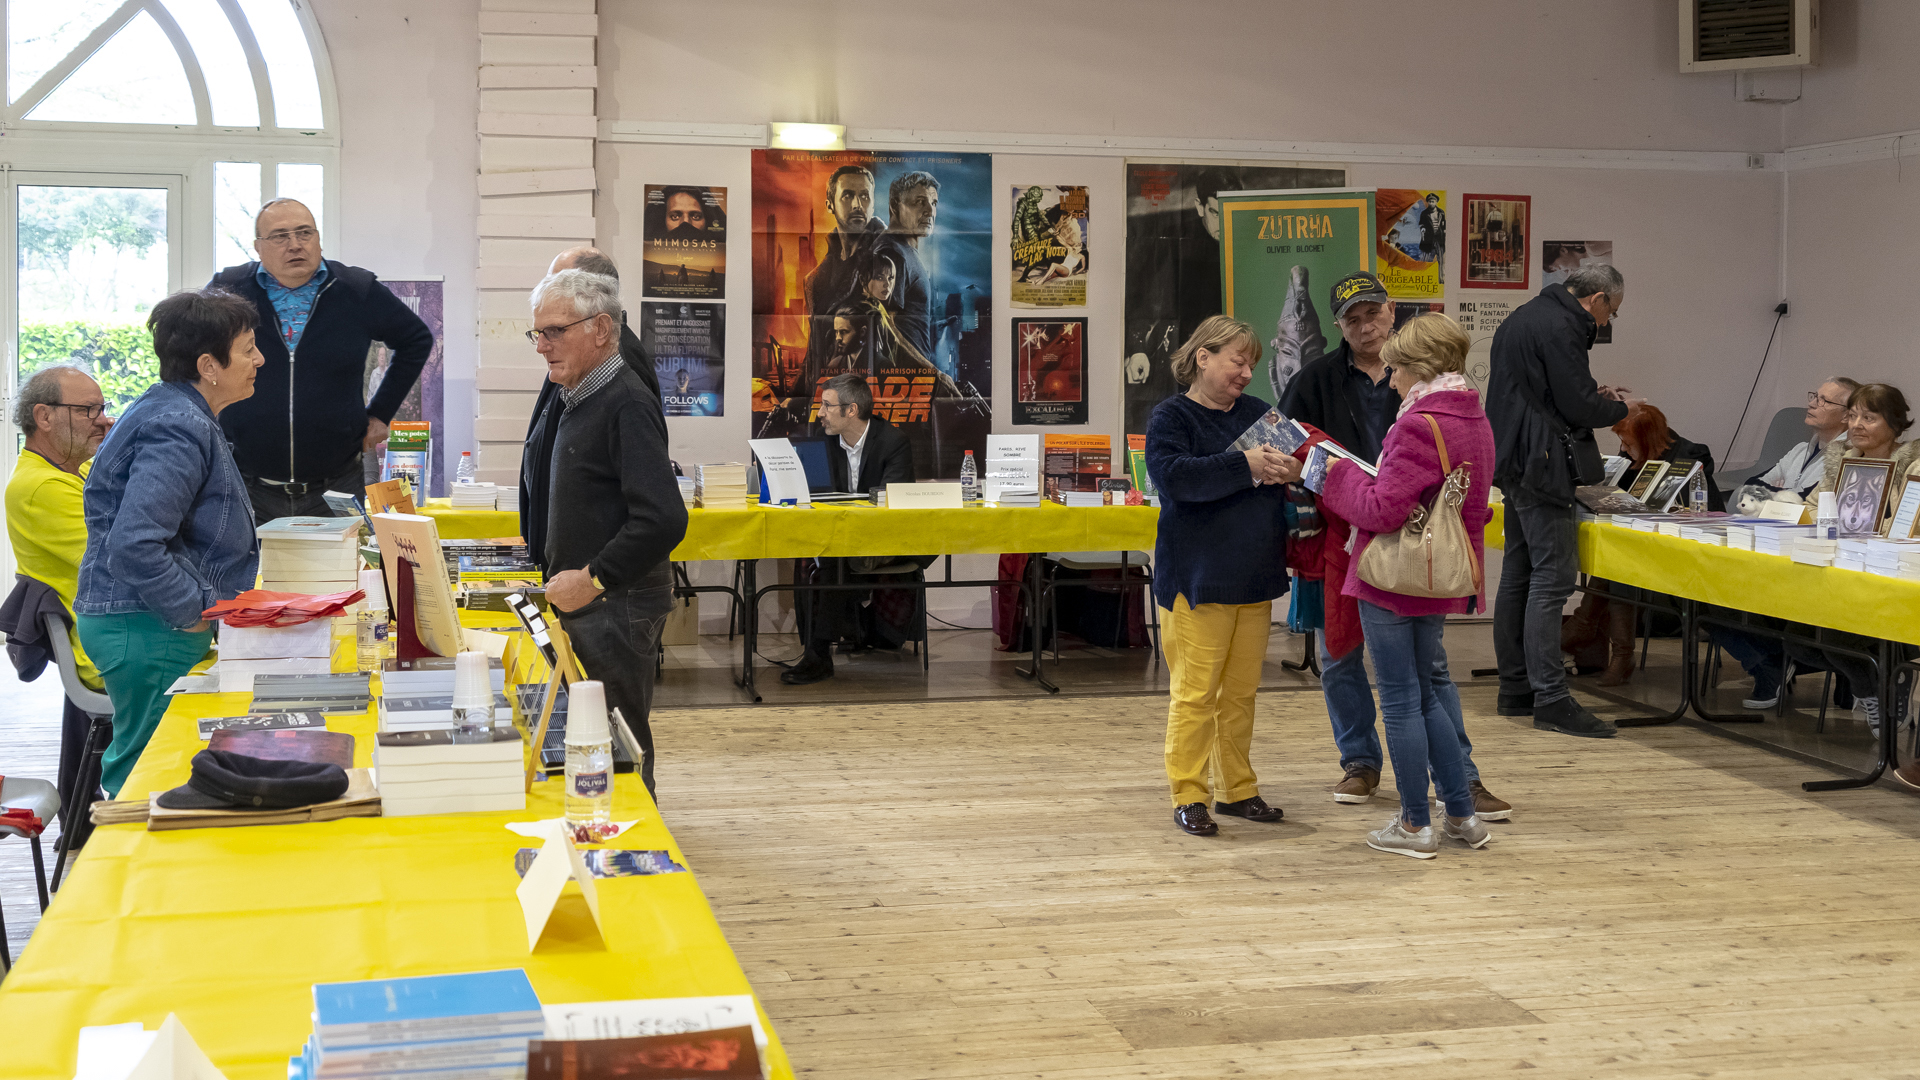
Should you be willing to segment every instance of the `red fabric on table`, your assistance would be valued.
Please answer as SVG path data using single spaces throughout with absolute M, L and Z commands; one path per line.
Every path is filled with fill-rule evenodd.
M 219 620 L 236 627 L 284 627 L 345 614 L 347 609 L 365 597 L 362 590 L 321 595 L 276 592 L 265 590 L 247 590 L 232 599 L 221 601 L 203 612 L 202 619 Z

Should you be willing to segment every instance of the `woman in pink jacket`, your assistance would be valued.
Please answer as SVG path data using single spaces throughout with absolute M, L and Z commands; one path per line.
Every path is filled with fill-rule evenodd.
M 1344 594 L 1356 598 L 1366 643 L 1374 664 L 1382 717 L 1401 803 L 1400 814 L 1367 838 L 1370 847 L 1426 860 L 1437 854 L 1439 839 L 1429 819 L 1428 771 L 1446 810 L 1439 832 L 1479 849 L 1491 839 L 1486 827 L 1476 816 L 1453 723 L 1429 678 L 1436 662 L 1446 663 L 1442 637 L 1446 615 L 1473 611 L 1485 596 L 1434 598 L 1388 593 L 1361 580 L 1358 571 L 1364 550 L 1376 535 L 1399 530 L 1416 507 L 1432 500 L 1445 481 L 1429 415 L 1438 423 L 1452 467 L 1466 466 L 1471 480 L 1461 512 L 1476 562 L 1483 564 L 1483 529 L 1489 519 L 1488 493 L 1495 455 L 1493 435 L 1478 394 L 1461 375 L 1470 340 L 1457 324 L 1441 313 L 1416 317 L 1386 343 L 1382 355 L 1402 402 L 1398 418 L 1384 439 L 1376 478 L 1340 459 L 1328 471 L 1323 498 L 1329 509 L 1352 524 L 1355 536 Z

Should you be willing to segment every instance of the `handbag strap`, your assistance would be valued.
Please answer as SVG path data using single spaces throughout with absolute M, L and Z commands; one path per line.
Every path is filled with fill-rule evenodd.
M 1439 456 L 1443 478 L 1452 472 L 1443 435 L 1435 417 L 1428 413 L 1419 413 L 1427 421 L 1432 431 Z

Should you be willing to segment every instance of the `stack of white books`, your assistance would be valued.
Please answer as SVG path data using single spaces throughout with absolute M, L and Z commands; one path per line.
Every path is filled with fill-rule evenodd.
M 1866 571 L 1884 576 L 1900 578 L 1920 578 L 1920 540 L 1891 538 L 1875 538 L 1867 541 L 1864 562 Z
M 1759 553 L 1777 555 L 1791 555 L 1793 539 L 1801 537 L 1813 538 L 1816 527 L 1812 525 L 1784 524 L 1753 524 L 1753 550 Z
M 1676 519 L 1664 520 L 1657 523 L 1656 530 L 1659 535 L 1676 537 L 1681 537 L 1684 521 Z
M 477 509 L 494 510 L 497 504 L 498 490 L 495 484 L 488 482 L 466 482 L 451 484 L 448 488 L 452 507 L 456 509 Z
M 223 693 L 251 692 L 255 675 L 322 674 L 330 672 L 333 640 L 331 620 L 313 620 L 289 627 L 234 627 L 221 624 L 218 635 L 219 661 L 215 668 Z
M 1039 489 L 1035 487 L 1000 486 L 997 490 L 993 502 L 1000 507 L 1036 507 L 1040 505 L 1041 497 Z
M 708 509 L 741 509 L 747 505 L 746 467 L 743 463 L 702 464 L 695 466 L 695 486 L 696 506 Z
M 381 696 L 379 704 L 379 732 L 438 731 L 451 730 L 455 725 L 455 719 L 452 694 L 433 696 L 398 696 L 388 693 Z M 493 719 L 498 724 L 510 724 L 513 717 L 511 705 L 504 694 L 496 693 L 494 697 Z
M 1863 572 L 1867 569 L 1865 563 L 1871 541 L 1878 538 L 1869 536 L 1844 536 L 1837 540 L 1833 565 L 1837 568 Z
M 469 1080 L 508 1080 L 527 1076 L 528 1042 L 542 1038 L 546 1027 L 542 1007 L 523 969 L 321 984 L 313 985 L 313 1030 L 301 1053 L 288 1061 L 288 1080 L 313 1080 L 399 1076 Z
M 692 477 L 682 475 L 675 478 L 684 505 L 690 508 L 696 506 L 696 480 Z
M 1725 546 L 1727 537 L 1727 528 L 1722 525 L 1682 525 L 1680 531 L 1680 536 L 1685 539 L 1717 546 Z
M 1797 536 L 1791 542 L 1790 558 L 1798 564 L 1833 567 L 1839 541 L 1822 539 L 1811 536 Z
M 496 487 L 496 509 L 505 512 L 517 512 L 519 508 L 519 487 L 502 485 Z
M 372 758 L 375 780 L 381 796 L 382 815 L 388 817 L 524 810 L 526 806 L 524 745 L 516 728 L 497 726 L 492 743 L 454 743 L 452 731 L 383 732 L 378 735 Z
M 1108 505 L 1110 500 L 1108 492 L 1094 491 L 1062 490 L 1060 494 L 1060 503 L 1067 507 L 1098 507 Z
M 260 542 L 260 569 L 263 588 L 272 591 L 309 594 L 350 592 L 358 588 L 357 573 L 363 563 L 358 549 L 362 519 L 357 517 L 286 517 L 275 519 L 257 527 L 256 534 Z

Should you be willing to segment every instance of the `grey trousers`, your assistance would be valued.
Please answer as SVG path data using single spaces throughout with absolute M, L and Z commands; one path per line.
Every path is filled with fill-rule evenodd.
M 574 612 L 559 612 L 560 620 L 588 677 L 603 682 L 608 712 L 617 707 L 633 731 L 642 751 L 639 773 L 650 794 L 654 794 L 654 742 L 649 721 L 659 639 L 671 606 L 672 586 L 644 584 L 628 591 L 604 594 Z
M 1501 695 L 1532 695 L 1535 709 L 1570 697 L 1560 648 L 1563 607 L 1574 591 L 1578 567 L 1577 526 L 1574 508 L 1508 500 L 1504 508 L 1505 550 L 1494 615 L 1494 640 Z

